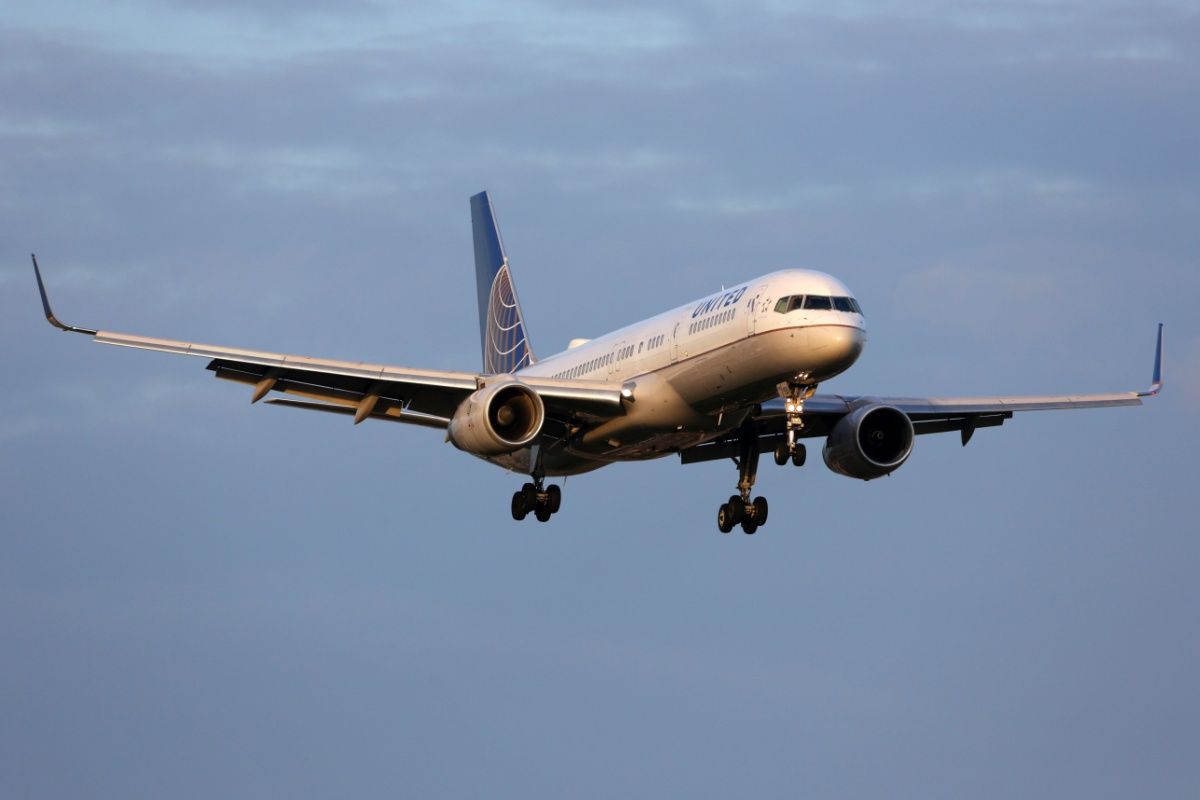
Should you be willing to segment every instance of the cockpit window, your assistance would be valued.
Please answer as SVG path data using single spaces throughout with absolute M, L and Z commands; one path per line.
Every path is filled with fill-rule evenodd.
M 795 295 L 793 296 L 786 296 L 779 299 L 775 306 L 775 312 L 780 313 L 788 313 L 791 311 L 796 310 L 802 307 L 804 295 Z
M 785 314 L 799 309 L 820 310 L 836 310 L 844 312 L 862 314 L 862 310 L 855 298 L 843 296 L 835 297 L 815 295 L 792 295 L 779 298 L 774 307 L 776 313 Z

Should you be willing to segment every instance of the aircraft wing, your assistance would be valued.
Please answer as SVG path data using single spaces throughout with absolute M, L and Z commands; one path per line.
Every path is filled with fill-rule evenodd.
M 800 436 L 805 437 L 825 436 L 841 417 L 862 405 L 881 404 L 894 407 L 905 413 L 913 423 L 914 433 L 923 434 L 960 430 L 968 440 L 973 429 L 1000 425 L 1017 411 L 1058 410 L 1142 405 L 1142 398 L 1156 392 L 1123 392 L 1115 393 L 1045 396 L 1009 396 L 962 398 L 908 398 L 825 395 L 816 395 L 804 402 L 803 415 L 806 425 Z M 764 433 L 783 432 L 786 414 L 784 399 L 777 399 L 763 405 L 763 413 L 757 418 Z
M 255 403 L 274 390 L 303 399 L 273 398 L 266 401 L 273 405 L 348 415 L 357 423 L 367 418 L 388 420 L 445 429 L 459 404 L 489 380 L 490 376 L 470 372 L 423 370 L 378 364 L 324 359 L 134 335 L 71 326 L 60 322 L 52 312 L 36 258 L 32 259 L 47 321 L 62 330 L 90 336 L 94 342 L 132 348 L 208 358 L 207 368 L 215 373 L 216 377 L 253 386 L 251 401 Z M 535 390 L 543 398 L 548 419 L 564 423 L 573 419 L 595 421 L 623 414 L 622 386 L 599 382 L 567 381 L 523 377 L 521 381 Z
M 954 431 L 960 432 L 962 444 L 966 445 L 978 428 L 1000 426 L 1016 412 L 1094 408 L 1141 405 L 1143 398 L 1157 395 L 1162 389 L 1162 349 L 1163 327 L 1160 323 L 1158 329 L 1151 387 L 1144 391 L 1067 395 L 946 398 L 924 398 L 873 396 L 814 395 L 803 402 L 804 428 L 796 433 L 798 438 L 826 437 L 843 416 L 862 406 L 880 404 L 894 407 L 908 415 L 916 435 Z M 764 404 L 751 421 L 759 437 L 760 450 L 766 451 L 785 440 L 787 410 L 785 399 L 777 398 Z M 739 432 L 735 432 L 681 452 L 684 464 L 736 456 Z
M 1147 390 L 1108 393 L 1038 396 L 1008 396 L 961 398 L 914 398 L 815 396 L 804 402 L 804 415 L 806 419 L 811 415 L 836 419 L 861 405 L 879 403 L 892 406 L 902 411 L 912 420 L 915 433 L 920 434 L 958 430 L 962 432 L 964 446 L 975 428 L 1002 424 L 1016 412 L 1048 410 L 1061 410 L 1141 405 L 1143 398 L 1157 395 L 1163 387 L 1162 369 L 1163 325 L 1158 325 L 1151 386 Z M 779 416 L 781 420 L 785 412 L 783 399 L 764 405 L 764 416 Z

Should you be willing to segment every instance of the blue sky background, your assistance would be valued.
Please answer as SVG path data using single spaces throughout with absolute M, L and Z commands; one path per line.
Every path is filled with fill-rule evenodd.
M 1200 393 L 1200 160 L 1200 10 L 1194 2 L 1084 2 L 668 3 L 84 2 L 8 0 L 0 25 L 0 791 L 6 797 L 518 796 L 523 797 L 1192 797 L 1200 780 L 1200 552 L 1193 500 Z M 75 324 L 286 352 L 468 370 L 479 363 L 467 196 L 491 189 L 536 350 L 543 353 L 782 266 L 824 269 L 848 282 L 867 310 L 871 341 L 856 368 L 823 388 L 847 393 L 980 394 L 1128 390 L 1148 383 L 1155 322 L 1167 323 L 1167 392 L 1144 408 L 1023 416 L 960 447 L 956 436 L 923 437 L 903 470 L 869 485 L 833 475 L 815 458 L 801 471 L 764 464 L 758 490 L 772 500 L 771 524 L 754 537 L 716 533 L 715 509 L 737 480 L 731 464 L 636 463 L 568 481 L 561 514 L 548 525 L 511 522 L 507 501 L 520 480 L 454 451 L 437 432 L 249 406 L 247 392 L 211 378 L 201 361 L 97 347 L 44 325 L 27 258 L 38 251 L 60 316 Z

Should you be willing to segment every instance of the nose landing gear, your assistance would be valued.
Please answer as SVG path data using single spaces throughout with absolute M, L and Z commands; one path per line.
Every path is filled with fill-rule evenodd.
M 787 444 L 782 444 L 775 448 L 773 455 L 774 460 L 777 465 L 782 466 L 786 464 L 790 460 L 795 467 L 803 466 L 806 460 L 806 447 L 802 444 L 793 442 L 790 452 Z
M 814 394 L 817 388 L 815 384 L 798 382 L 808 376 L 802 373 L 797 380 L 779 384 L 779 392 L 785 403 L 786 442 L 776 448 L 773 455 L 776 464 L 782 466 L 790 460 L 795 467 L 803 466 L 806 460 L 806 447 L 796 441 L 797 434 L 804 429 L 803 414 L 804 402 Z

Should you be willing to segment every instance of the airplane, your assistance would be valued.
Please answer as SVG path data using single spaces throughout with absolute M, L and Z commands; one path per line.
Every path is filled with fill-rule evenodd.
M 615 463 L 677 455 L 683 464 L 731 458 L 738 469 L 737 492 L 718 507 L 717 528 L 727 534 L 737 526 L 751 535 L 768 521 L 767 499 L 752 496 L 760 453 L 769 451 L 777 465 L 806 463 L 804 439 L 823 438 L 822 457 L 829 470 L 867 481 L 892 473 L 907 461 L 917 435 L 958 431 L 964 447 L 979 428 L 1000 426 L 1016 412 L 1139 405 L 1162 390 L 1162 323 L 1158 327 L 1151 386 L 1146 391 L 1029 397 L 909 398 L 816 394 L 818 386 L 852 367 L 867 341 L 864 312 L 851 291 L 833 276 L 812 270 L 787 269 L 754 278 L 594 339 L 573 339 L 564 351 L 539 360 L 534 354 L 489 193 L 470 197 L 482 365 L 479 372 L 442 371 L 322 359 L 109 332 L 64 324 L 53 314 L 35 254 L 32 259 L 45 316 L 56 328 L 89 336 L 98 343 L 207 358 L 216 377 L 251 386 L 251 403 L 267 398 L 269 405 L 346 415 L 357 425 L 367 419 L 405 423 L 445 430 L 445 440 L 464 452 L 530 478 L 511 498 L 511 517 L 546 522 L 561 509 L 562 488 L 545 479 L 581 474 Z

